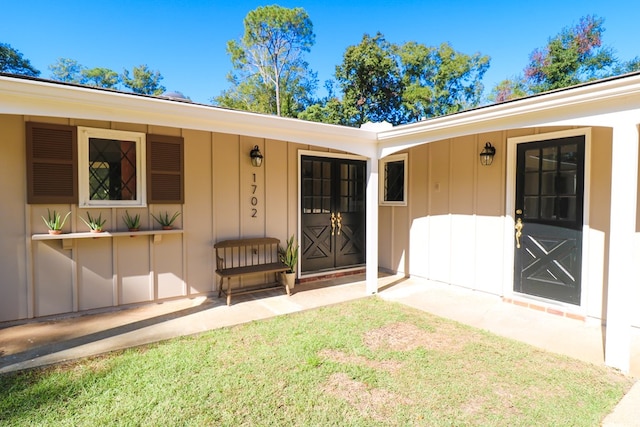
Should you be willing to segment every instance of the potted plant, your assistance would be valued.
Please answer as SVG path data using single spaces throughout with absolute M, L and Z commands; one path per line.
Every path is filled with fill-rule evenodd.
M 293 289 L 295 285 L 295 270 L 297 265 L 298 259 L 298 254 L 299 248 L 297 243 L 294 239 L 294 234 L 287 240 L 287 244 L 285 248 L 281 247 L 278 249 L 280 261 L 288 267 L 288 271 L 282 274 L 283 278 L 290 289 Z
M 125 224 L 128 228 L 129 231 L 134 232 L 139 231 L 140 227 L 140 214 L 135 214 L 134 216 L 130 216 L 127 211 L 125 211 L 125 215 L 122 217 Z
M 180 214 L 180 212 L 175 212 L 171 218 L 166 210 L 163 216 L 162 212 L 157 216 L 153 214 L 150 215 L 161 225 L 163 230 L 172 230 L 174 222 Z
M 103 220 L 101 217 L 101 212 L 98 217 L 92 217 L 90 213 L 91 212 L 87 212 L 87 220 L 81 217 L 79 218 L 90 228 L 90 232 L 99 233 L 103 231 L 103 227 L 106 222 L 106 219 Z
M 54 209 L 52 213 L 48 208 L 48 216 L 46 219 L 43 215 L 42 218 L 46 225 L 47 225 L 49 234 L 57 235 L 62 233 L 62 229 L 65 223 L 71 212 L 68 212 L 62 220 L 61 215 L 55 211 Z

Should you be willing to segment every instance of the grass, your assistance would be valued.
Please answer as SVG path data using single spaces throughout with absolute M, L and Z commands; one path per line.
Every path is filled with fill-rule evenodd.
M 0 376 L 0 425 L 17 426 L 139 425 L 314 426 L 382 426 L 397 425 L 462 426 L 467 425 L 506 426 L 560 425 L 597 426 L 631 386 L 631 379 L 610 370 L 553 354 L 373 297 L 362 300 L 214 331 L 52 367 Z

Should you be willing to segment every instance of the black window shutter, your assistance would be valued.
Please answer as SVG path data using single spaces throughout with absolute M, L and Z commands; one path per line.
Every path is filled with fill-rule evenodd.
M 146 155 L 147 157 L 147 201 L 151 204 L 184 204 L 184 138 L 161 135 L 147 135 Z
M 27 170 L 27 203 L 32 204 L 72 204 L 78 201 L 77 135 L 76 127 L 30 122 L 26 122 Z

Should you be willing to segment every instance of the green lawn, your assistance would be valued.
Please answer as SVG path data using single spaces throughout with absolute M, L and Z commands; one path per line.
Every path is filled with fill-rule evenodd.
M 43 425 L 65 426 L 100 425 L 201 426 L 205 425 L 252 426 L 382 426 L 397 425 L 460 426 L 467 425 L 506 426 L 598 426 L 632 384 L 631 379 L 607 369 L 549 353 L 371 296 L 362 300 L 220 330 L 84 360 L 65 365 L 0 376 L 0 426 Z

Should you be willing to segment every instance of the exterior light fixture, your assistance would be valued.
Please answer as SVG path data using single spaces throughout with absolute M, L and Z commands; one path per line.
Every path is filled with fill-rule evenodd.
M 485 146 L 481 153 L 480 154 L 480 161 L 482 165 L 487 166 L 491 165 L 495 156 L 496 148 L 492 146 L 491 142 L 486 142 Z
M 261 166 L 263 161 L 263 157 L 262 153 L 261 153 L 258 145 L 255 145 L 253 149 L 252 149 L 250 153 L 251 163 L 254 167 L 259 167 Z

